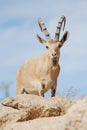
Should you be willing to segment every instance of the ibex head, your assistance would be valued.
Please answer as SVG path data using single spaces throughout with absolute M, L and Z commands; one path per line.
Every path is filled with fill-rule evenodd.
M 63 31 L 64 30 L 66 22 L 66 17 L 64 16 L 62 16 L 59 21 L 56 29 L 55 38 L 53 39 L 51 38 L 49 33 L 48 32 L 46 27 L 40 18 L 39 20 L 38 18 L 38 23 L 42 32 L 44 32 L 46 39 L 45 41 L 43 38 L 41 38 L 37 33 L 37 37 L 39 41 L 39 42 L 44 44 L 48 50 L 48 54 L 50 57 L 53 65 L 56 65 L 59 59 L 60 55 L 60 49 L 64 43 L 67 39 L 68 33 L 68 31 L 66 31 L 63 35 L 61 39 L 59 39 L 60 35 L 61 28 L 64 21 Z

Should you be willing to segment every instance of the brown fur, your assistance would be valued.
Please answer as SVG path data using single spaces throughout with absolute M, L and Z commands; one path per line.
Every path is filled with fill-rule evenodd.
M 16 92 L 17 94 L 21 94 L 25 92 L 25 93 L 30 94 L 34 94 L 42 96 L 44 96 L 44 93 L 51 89 L 51 96 L 55 96 L 57 83 L 57 78 L 59 74 L 60 70 L 59 62 L 60 54 L 60 45 L 62 46 L 65 41 L 67 40 L 67 36 L 68 32 L 64 32 L 66 33 L 64 34 L 61 41 L 58 41 L 58 40 L 54 38 L 55 39 L 49 39 L 51 40 L 47 41 L 43 39 L 38 35 L 37 36 L 38 40 L 48 48 L 48 51 L 40 56 L 32 58 L 33 59 L 28 60 L 23 64 L 22 65 L 19 69 L 17 73 L 17 80 L 16 84 L 17 88 Z

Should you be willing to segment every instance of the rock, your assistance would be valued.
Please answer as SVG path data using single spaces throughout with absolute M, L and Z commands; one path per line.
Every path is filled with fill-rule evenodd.
M 81 100 L 78 100 L 77 103 L 73 104 L 68 110 L 66 114 L 62 116 L 52 117 L 39 118 L 37 119 L 27 121 L 20 123 L 22 122 L 14 123 L 11 125 L 10 124 L 3 130 L 20 130 L 18 129 L 25 130 L 87 130 L 87 97 Z
M 59 116 L 61 112 L 61 108 L 60 108 L 59 104 L 53 103 L 55 102 L 49 102 L 48 104 L 48 100 L 38 96 L 30 95 L 18 95 L 18 96 L 13 98 L 12 96 L 12 98 L 8 98 L 3 101 L 2 104 L 6 106 L 14 108 L 20 111 L 20 110 L 26 112 L 27 114 L 27 115 L 26 119 L 23 120 L 27 120 L 34 119 L 40 117 L 44 117 L 55 116 Z M 21 121 L 21 120 L 22 119 L 18 120 Z
M 48 117 L 40 118 L 28 121 L 20 123 L 20 122 L 12 124 L 13 125 L 9 125 L 3 130 L 21 130 L 19 129 L 24 130 L 65 130 L 62 128 L 65 128 L 65 117 L 64 119 L 62 115 L 61 117 Z
M 66 116 L 68 129 L 73 130 L 73 128 L 77 130 L 87 130 L 87 97 L 86 97 L 83 99 L 78 101 L 76 105 L 75 103 L 70 109 L 68 109 Z
M 22 95 L 18 95 L 14 97 L 9 97 L 2 101 L 2 105 L 14 108 L 19 110 L 24 109 L 28 109 L 26 108 L 30 109 L 34 109 L 35 107 L 35 111 L 37 109 L 42 109 L 44 112 L 45 108 L 47 110 L 52 108 L 56 110 L 56 109 L 59 110 L 57 109 L 61 110 L 60 109 L 62 110 L 60 111 L 65 113 L 70 106 L 75 103 L 77 102 L 74 100 L 70 100 L 65 97 L 53 97 L 49 99 L 44 98 L 40 96 L 29 94 L 30 95 L 20 94 Z M 58 115 L 60 115 L 59 113 Z
M 4 127 L 10 123 L 22 121 L 24 121 L 28 120 L 29 116 L 29 112 L 28 111 L 20 110 L 9 107 L 1 106 L 0 109 L 0 130 L 3 130 Z
M 46 118 L 49 119 L 47 120 L 52 119 L 50 117 L 53 117 L 55 121 L 55 119 L 60 120 L 62 117 L 63 119 L 61 120 L 66 120 L 63 117 L 62 115 L 68 115 L 65 113 L 69 113 L 69 110 L 72 105 L 73 107 L 73 104 L 77 104 L 78 101 L 72 100 L 70 100 L 64 97 L 55 97 L 48 99 L 44 98 L 40 96 L 29 94 L 30 95 L 22 94 L 23 95 L 18 95 L 14 97 L 9 97 L 2 101 L 2 106 L 0 108 L 0 130 L 4 130 L 5 128 L 6 126 L 6 128 L 10 125 L 9 129 L 11 128 L 12 124 L 15 125 L 14 130 L 16 126 L 18 124 L 19 124 L 21 124 L 17 122 L 28 123 L 23 121 L 27 121 L 29 122 L 28 124 L 33 121 L 35 121 L 32 119 L 41 118 L 42 121 L 44 119 L 41 117 L 48 117 L 50 118 Z M 57 116 L 57 118 L 55 118 L 54 117 Z M 17 123 L 16 125 L 15 123 L 16 123 Z M 19 127 L 18 125 L 17 127 Z
M 12 108 L 1 106 L 0 109 L 0 130 L 3 130 L 4 126 L 12 121 L 15 122 L 16 122 L 19 115 L 20 115 L 18 110 Z
M 63 97 L 55 97 L 48 99 L 44 98 L 40 96 L 34 95 L 19 95 L 15 97 L 9 97 L 5 99 L 2 103 L 2 105 L 14 108 L 19 110 L 23 110 L 28 112 L 29 114 L 29 119 L 34 119 L 40 117 L 45 117 L 56 116 L 60 116 L 62 114 L 66 113 L 67 109 L 74 103 L 76 102 L 73 100 L 68 100 L 67 98 Z

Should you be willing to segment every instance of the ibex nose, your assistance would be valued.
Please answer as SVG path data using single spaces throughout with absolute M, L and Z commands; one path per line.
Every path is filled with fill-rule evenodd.
M 55 57 L 56 56 L 56 52 L 55 52 L 51 54 L 53 55 L 51 56 Z

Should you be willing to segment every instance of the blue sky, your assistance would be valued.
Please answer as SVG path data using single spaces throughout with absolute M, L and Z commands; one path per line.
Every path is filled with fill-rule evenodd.
M 26 60 L 31 58 L 32 57 L 37 56 L 45 52 L 46 52 L 46 50 L 44 46 L 37 41 L 36 35 L 37 33 L 44 38 L 44 34 L 41 32 L 37 23 L 38 18 L 40 17 L 42 18 L 50 33 L 53 38 L 55 33 L 57 23 L 61 15 L 65 15 L 67 20 L 66 27 L 65 29 L 69 31 L 69 36 L 68 40 L 61 49 L 60 63 L 61 67 L 61 71 L 58 80 L 57 94 L 62 93 L 67 90 L 71 87 L 74 87 L 76 91 L 80 91 L 76 93 L 78 94 L 85 95 L 87 94 L 87 44 L 87 0 L 78 0 L 74 1 L 68 0 L 53 0 L 55 1 L 46 0 L 42 1 L 40 0 L 34 1 L 36 0 L 29 1 L 31 0 L 0 0 L 0 84 L 3 82 L 7 83 L 11 81 L 14 83 L 11 87 L 10 92 L 10 96 L 15 95 L 16 77 L 16 73 L 21 64 Z M 3 92 L 1 92 L 0 95 L 3 96 Z

